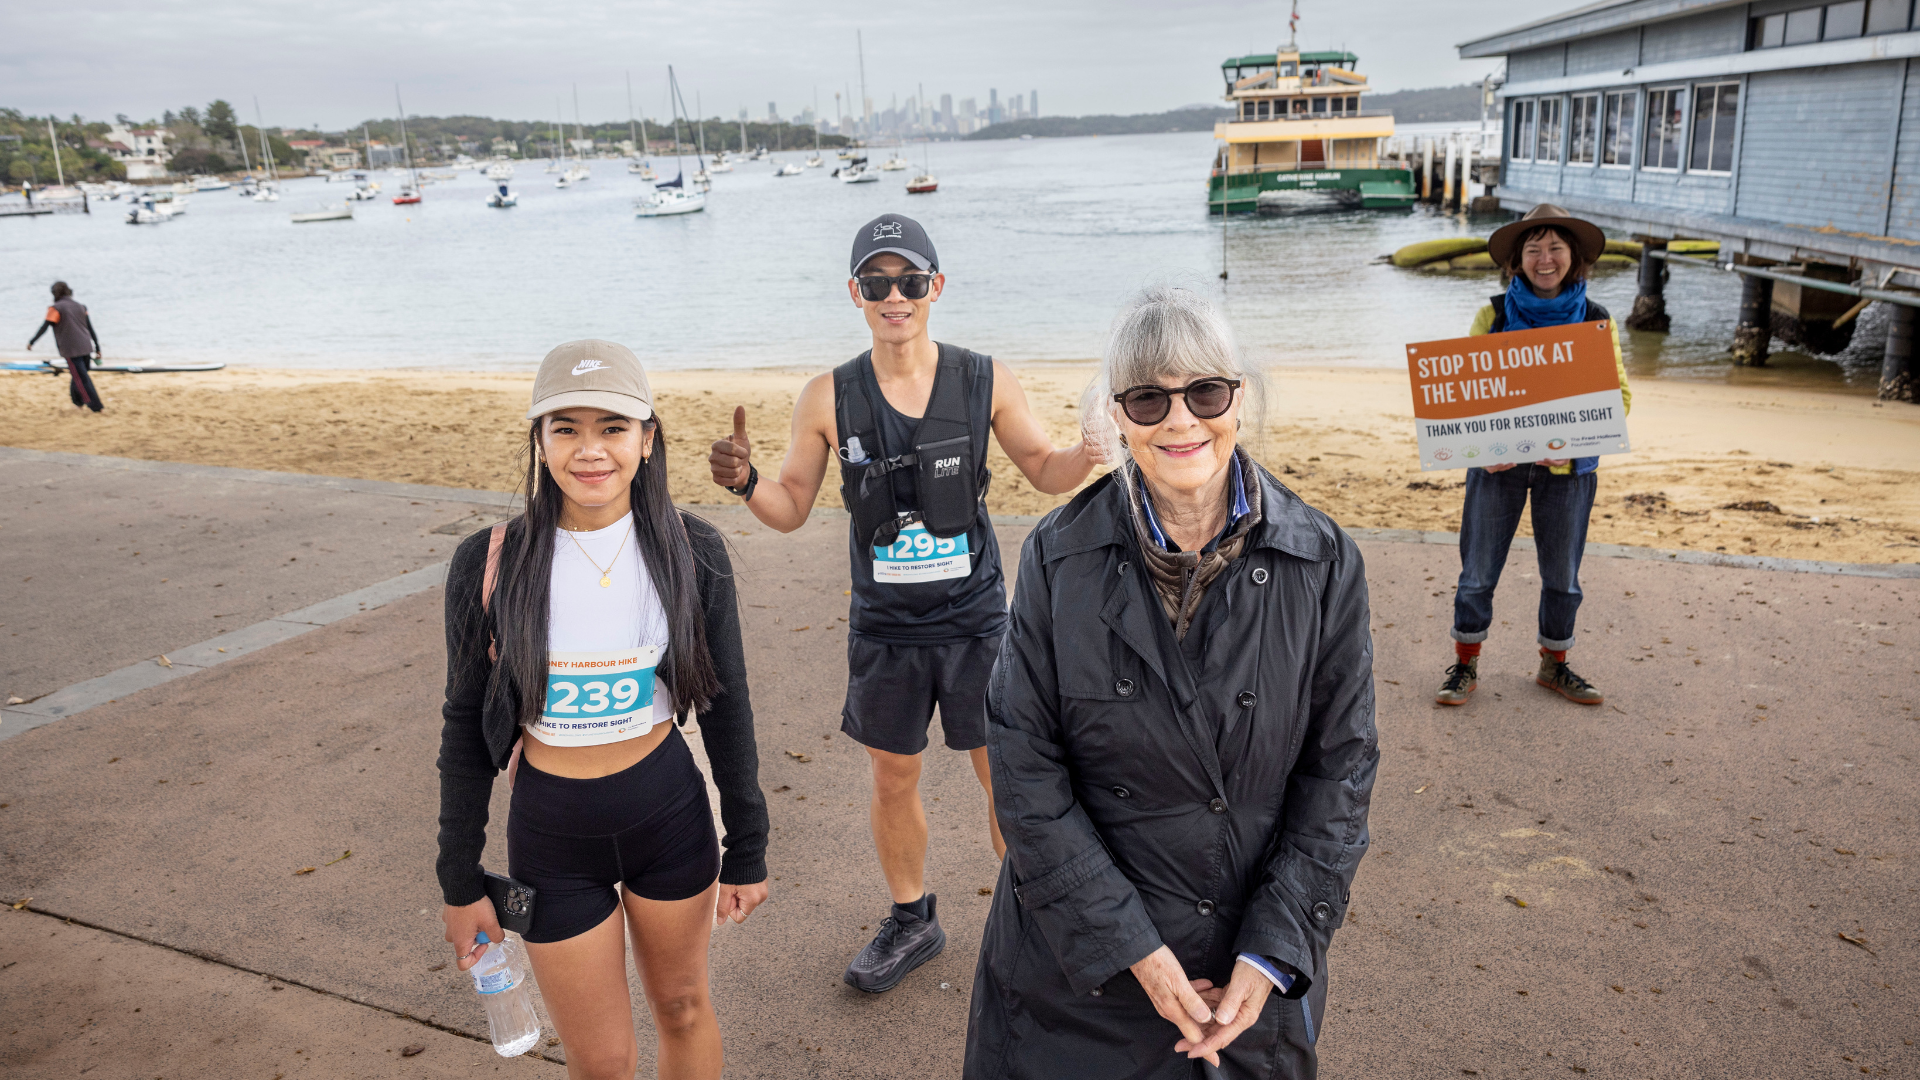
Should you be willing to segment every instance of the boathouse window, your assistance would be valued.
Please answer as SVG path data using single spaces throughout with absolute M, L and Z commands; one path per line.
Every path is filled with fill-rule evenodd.
M 1734 135 L 1737 125 L 1739 83 L 1735 82 L 1712 84 L 1695 84 L 1692 139 L 1689 156 L 1689 171 L 1728 174 L 1732 168 Z
M 1869 0 L 1865 34 L 1872 36 L 1905 31 L 1909 24 L 1911 0 Z
M 1558 163 L 1559 156 L 1562 110 L 1562 100 L 1556 97 L 1538 99 L 1538 134 L 1534 159 L 1543 163 Z
M 1529 161 L 1533 159 L 1536 101 L 1532 99 L 1514 101 L 1512 125 L 1513 134 L 1509 157 L 1515 161 Z
M 1270 119 L 1271 102 L 1265 99 L 1257 101 L 1257 118 L 1261 120 Z
M 1642 167 L 1649 170 L 1671 171 L 1679 169 L 1681 141 L 1685 123 L 1685 87 L 1671 87 L 1649 90 L 1647 96 L 1647 121 Z
M 1630 167 L 1632 162 L 1635 122 L 1635 92 L 1631 91 L 1610 92 L 1605 95 L 1603 125 L 1601 139 L 1601 162 L 1603 166 Z
M 1574 94 L 1570 102 L 1568 131 L 1569 135 L 1568 160 L 1570 164 L 1595 165 L 1600 94 Z
M 1784 44 L 1790 46 L 1815 42 L 1819 40 L 1822 21 L 1823 9 L 1816 7 L 1787 13 L 1784 34 Z
M 1829 5 L 1826 9 L 1822 40 L 1836 40 L 1854 38 L 1862 36 L 1866 6 L 1865 0 L 1848 0 L 1846 2 Z
M 1314 97 L 1312 100 L 1312 111 L 1316 114 L 1324 114 L 1328 112 L 1328 99 L 1325 97 Z

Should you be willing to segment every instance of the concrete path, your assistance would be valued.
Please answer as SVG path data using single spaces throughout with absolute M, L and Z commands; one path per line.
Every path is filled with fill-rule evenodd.
M 1610 692 L 1609 706 L 1583 710 L 1532 686 L 1530 555 L 1515 553 L 1475 701 L 1454 711 L 1428 699 L 1444 662 L 1455 552 L 1440 545 L 1364 541 L 1374 593 L 1383 764 L 1351 919 L 1337 938 L 1323 1056 L 1328 1076 L 1608 1076 L 1913 1074 L 1917 1068 L 1915 822 L 1916 582 L 1592 557 L 1578 668 Z M 0 741 L 0 896 L 24 908 L 0 908 L 0 1004 L 0 1058 L 10 1075 L 431 1075 L 529 1071 L 558 1076 L 562 1046 L 507 1063 L 492 1056 L 468 981 L 446 966 L 432 871 L 442 653 L 437 587 Z M 713 983 L 733 1077 L 957 1077 L 975 952 L 997 866 L 985 839 L 983 798 L 962 754 L 931 752 L 924 788 L 934 843 L 929 873 L 951 941 L 947 951 L 887 996 L 857 995 L 838 980 L 887 904 L 866 831 L 865 752 L 836 732 L 844 678 L 845 538 L 837 518 L 783 537 L 729 508 L 707 512 L 736 545 L 765 787 L 773 813 L 771 901 L 747 924 L 715 933 Z M 395 560 L 343 572 L 327 586 L 349 593 L 441 556 L 456 538 L 430 531 L 474 506 L 319 488 L 345 500 L 370 536 L 384 519 Z M 106 602 L 73 640 L 100 643 L 69 682 L 196 638 L 198 622 L 162 639 L 136 601 Z M 289 611 L 265 565 L 231 584 L 260 620 Z M 97 468 L 128 501 L 152 476 Z M 496 795 L 489 862 L 502 861 L 505 785 Z M 60 507 L 44 499 L 4 525 L 25 530 Z M 113 540 L 113 519 L 68 546 Z M 643 1075 L 652 1075 L 650 1025 L 642 1018 Z M 44 597 L 19 614 L 53 622 Z M 1001 529 L 1010 558 L 1024 529 Z

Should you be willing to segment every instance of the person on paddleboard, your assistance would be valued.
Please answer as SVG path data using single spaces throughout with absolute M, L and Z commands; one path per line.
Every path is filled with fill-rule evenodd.
M 870 822 L 879 861 L 893 901 L 891 913 L 844 973 L 845 982 L 869 993 L 885 992 L 943 949 L 945 940 L 924 876 L 929 832 L 918 788 L 931 716 L 937 704 L 948 748 L 967 753 L 988 799 L 989 836 L 997 856 L 1006 849 L 992 811 L 985 727 L 985 691 L 1006 624 L 1007 607 L 999 549 L 985 502 L 989 432 L 1029 482 L 1042 493 L 1063 494 L 1083 482 L 1096 460 L 1086 442 L 1054 448 L 1010 369 L 989 357 L 931 339 L 927 322 L 945 282 L 934 245 L 918 221 L 885 213 L 861 226 L 854 237 L 847 288 L 871 332 L 871 349 L 805 385 L 794 407 L 790 448 L 776 478 L 762 479 L 751 460 L 743 407 L 735 409 L 733 435 L 715 442 L 709 455 L 713 481 L 741 497 L 761 523 L 788 533 L 805 524 L 831 462 L 838 458 L 844 501 L 851 514 L 850 551 L 852 574 L 847 693 L 840 728 L 870 754 L 873 782 Z
M 100 356 L 100 347 L 87 307 L 72 298 L 72 291 L 65 281 L 55 281 L 51 287 L 53 300 L 40 327 L 26 345 L 29 352 L 48 330 L 53 330 L 55 344 L 66 363 L 70 379 L 70 397 L 75 408 L 85 407 L 97 414 L 103 410 L 103 403 L 90 376 L 90 364 Z

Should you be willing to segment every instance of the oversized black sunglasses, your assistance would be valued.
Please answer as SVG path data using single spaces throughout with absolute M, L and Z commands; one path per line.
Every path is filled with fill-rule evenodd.
M 870 275 L 857 277 L 861 294 L 868 302 L 879 302 L 888 299 L 893 289 L 897 284 L 903 297 L 911 301 L 926 298 L 930 293 L 933 275 L 925 273 L 915 273 L 899 276 Z
M 1133 423 L 1145 426 L 1159 424 L 1170 414 L 1172 396 L 1184 395 L 1189 412 L 1198 419 L 1214 419 L 1224 414 L 1232 404 L 1234 393 L 1242 384 L 1241 380 L 1211 377 L 1196 380 L 1181 388 L 1169 388 L 1157 385 L 1134 386 L 1113 396 Z

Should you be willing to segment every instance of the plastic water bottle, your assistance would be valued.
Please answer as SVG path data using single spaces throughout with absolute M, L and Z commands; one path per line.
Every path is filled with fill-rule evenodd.
M 541 1039 L 541 1025 L 533 1005 L 528 966 L 518 944 L 510 938 L 489 947 L 470 972 L 485 1009 L 492 1043 L 497 1053 L 504 1057 L 518 1056 L 532 1049 Z M 488 936 L 481 932 L 476 943 L 488 943 Z

